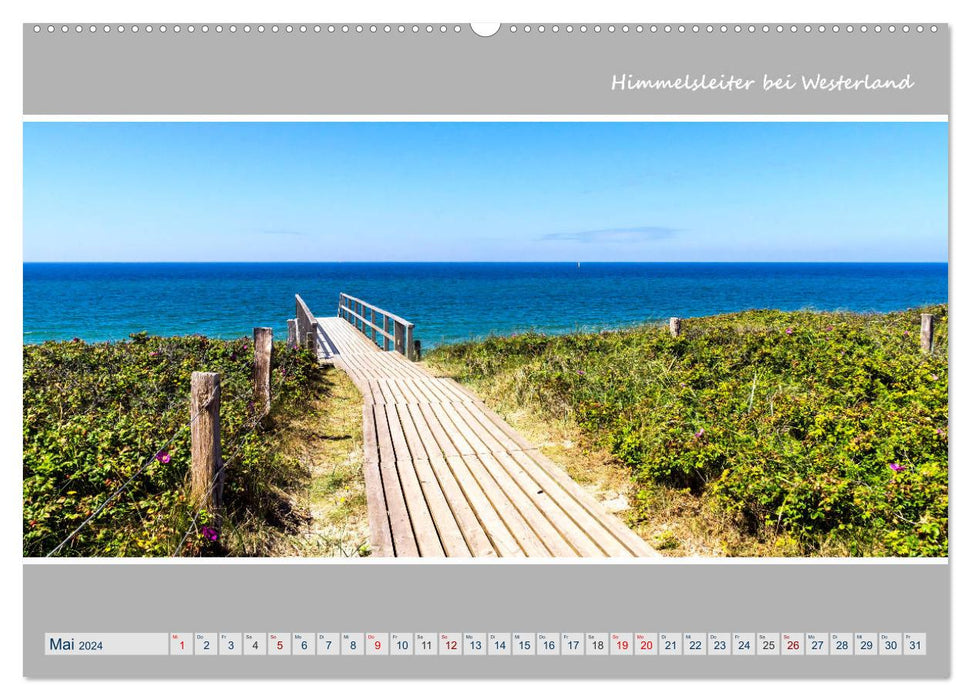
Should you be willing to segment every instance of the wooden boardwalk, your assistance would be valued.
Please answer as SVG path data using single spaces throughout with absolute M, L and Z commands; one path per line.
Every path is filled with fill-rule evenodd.
M 332 362 L 348 374 L 364 396 L 365 476 L 372 549 L 378 556 L 483 557 L 550 557 L 657 556 L 656 552 L 531 444 L 523 438 L 473 394 L 452 379 L 436 377 L 398 352 L 382 350 L 346 320 L 335 317 L 314 319 L 317 350 L 322 361 Z

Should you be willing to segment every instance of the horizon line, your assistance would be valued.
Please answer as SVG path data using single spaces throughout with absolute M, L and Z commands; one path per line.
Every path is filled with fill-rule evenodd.
M 569 260 L 547 261 L 523 260 L 321 260 L 310 261 L 300 260 L 148 260 L 25 260 L 21 264 L 267 264 L 289 264 L 302 265 L 325 264 L 548 264 L 552 265 L 567 264 L 593 264 L 600 265 L 623 264 L 764 264 L 908 264 L 916 265 L 925 264 L 949 264 L 949 260 L 940 261 L 930 260 L 907 261 L 885 260 L 809 260 L 751 261 L 689 260 L 663 261 L 641 260 L 608 261 L 590 260 Z

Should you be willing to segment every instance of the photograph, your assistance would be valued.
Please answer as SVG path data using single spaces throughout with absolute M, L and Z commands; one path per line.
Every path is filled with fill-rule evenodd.
M 844 120 L 824 121 L 36 121 L 23 124 L 23 555 L 27 557 L 506 558 L 944 558 L 948 556 L 949 353 L 948 122 Z

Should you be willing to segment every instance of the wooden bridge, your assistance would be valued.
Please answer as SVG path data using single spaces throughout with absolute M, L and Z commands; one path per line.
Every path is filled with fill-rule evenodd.
M 466 388 L 448 378 L 436 377 L 410 360 L 417 355 L 413 323 L 349 295 L 340 294 L 338 317 L 316 318 L 300 297 L 296 296 L 296 318 L 290 321 L 290 340 L 316 349 L 320 361 L 333 363 L 347 373 L 363 395 L 364 466 L 371 544 L 375 556 L 483 557 L 605 557 L 657 556 L 656 552 Z

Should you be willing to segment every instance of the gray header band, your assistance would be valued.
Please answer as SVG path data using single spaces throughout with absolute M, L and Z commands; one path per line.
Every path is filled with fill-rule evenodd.
M 547 115 L 566 114 L 589 115 L 823 115 L 943 115 L 949 112 L 949 33 L 947 25 L 822 25 L 724 25 L 650 25 L 505 25 L 492 37 L 480 37 L 465 25 L 382 25 L 304 25 L 200 24 L 120 25 L 24 25 L 24 115 Z M 636 80 L 674 80 L 687 78 L 689 86 L 703 79 L 752 80 L 749 88 L 636 88 Z M 820 77 L 853 81 L 908 81 L 905 87 L 823 89 L 803 87 L 802 80 Z M 793 79 L 792 89 L 764 89 L 764 79 Z

